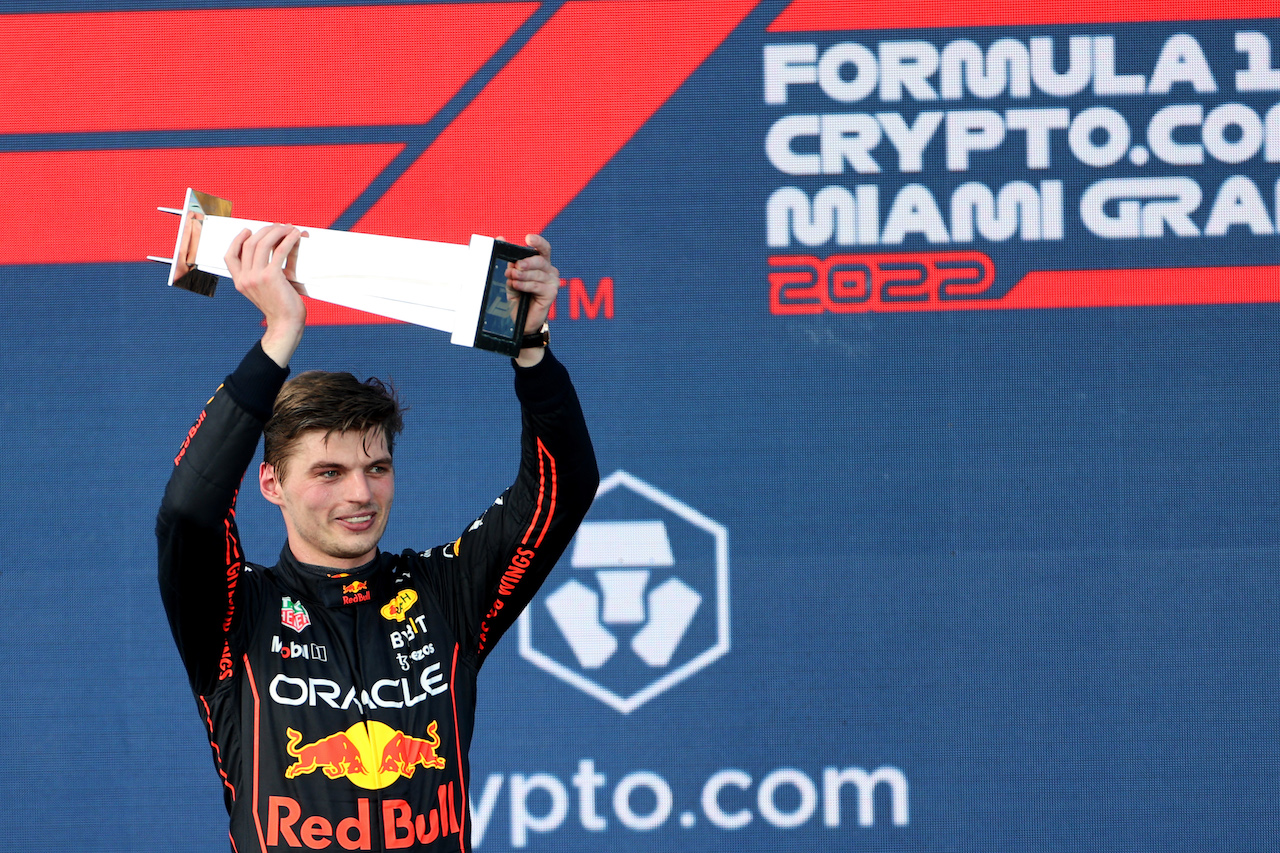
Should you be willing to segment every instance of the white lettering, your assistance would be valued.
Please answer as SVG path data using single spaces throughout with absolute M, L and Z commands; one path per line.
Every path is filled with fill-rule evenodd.
M 858 173 L 869 174 L 880 173 L 880 168 L 869 152 L 880 143 L 882 134 L 880 124 L 870 114 L 846 114 L 824 115 L 821 122 L 820 156 L 823 174 L 843 174 L 846 160 Z
M 642 831 L 649 831 L 662 825 L 670 814 L 673 803 L 672 791 L 663 779 L 656 774 L 648 771 L 637 771 L 629 774 L 622 779 L 614 792 L 613 805 L 615 813 L 623 825 L 633 830 Z M 633 791 L 639 787 L 648 788 L 653 794 L 655 801 L 654 810 L 647 815 L 637 815 L 631 808 L 630 798 Z
M 1080 93 L 1090 82 L 1092 75 L 1092 39 L 1087 36 L 1072 36 L 1069 40 L 1069 62 L 1067 72 L 1059 74 L 1056 70 L 1054 59 L 1054 43 L 1051 37 L 1035 37 L 1030 39 L 1031 77 L 1036 87 L 1046 94 L 1059 97 L 1069 97 Z
M 1115 75 L 1115 38 L 1109 35 L 1093 37 L 1093 91 L 1096 96 L 1144 94 L 1146 86 L 1145 79 L 1141 74 Z
M 289 705 L 302 705 L 306 703 L 308 695 L 308 690 L 306 681 L 300 678 L 291 678 L 281 673 L 276 675 L 269 686 L 269 694 L 278 704 Z M 298 696 L 286 695 L 280 689 L 285 686 L 296 688 L 298 692 Z
M 1280 162 L 1280 104 L 1276 104 L 1267 113 L 1265 119 L 1266 146 L 1264 158 L 1266 162 Z
M 437 695 L 448 690 L 448 683 L 443 683 L 443 675 L 440 671 L 440 663 L 433 663 L 423 671 L 420 679 L 421 687 L 431 695 Z
M 1206 149 L 1217 161 L 1234 164 L 1244 162 L 1257 154 L 1262 147 L 1264 137 L 1262 120 L 1251 108 L 1237 103 L 1221 104 L 1209 112 L 1204 121 L 1203 140 Z M 1233 141 L 1228 138 L 1228 128 L 1238 128 L 1238 138 Z
M 1078 114 L 1072 122 L 1068 134 L 1068 142 L 1073 154 L 1080 162 L 1100 168 L 1112 165 L 1121 159 L 1128 151 L 1131 137 L 1127 120 L 1119 113 L 1110 107 L 1091 107 Z M 1096 135 L 1100 130 L 1105 136 L 1105 142 L 1097 142 Z
M 366 703 L 363 704 L 357 694 L 355 687 L 352 687 L 345 696 L 340 709 L 346 710 L 353 705 L 359 710 L 363 710 L 367 703 L 367 696 Z
M 1041 192 L 1027 182 L 1015 181 L 1000 188 L 998 195 L 993 195 L 990 189 L 981 183 L 971 182 L 959 186 L 951 198 L 951 215 L 952 239 L 957 242 L 973 241 L 975 223 L 984 240 L 1005 241 L 1017 232 L 1022 240 L 1061 239 L 1061 214 L 1047 216 Z M 1061 181 L 1045 181 L 1041 186 L 1054 185 L 1055 198 L 1061 199 L 1062 187 Z M 1050 228 L 1041 227 L 1053 223 Z
M 404 707 L 405 703 L 394 699 L 389 700 L 384 698 L 380 695 L 380 691 L 387 687 L 398 688 L 402 688 L 402 681 L 407 695 L 407 682 L 403 680 L 380 679 L 374 684 L 371 691 L 371 696 L 377 706 L 389 708 L 400 708 Z
M 568 794 L 562 783 L 553 774 L 537 773 L 528 777 L 512 773 L 509 778 L 510 818 L 510 834 L 512 847 L 521 848 L 527 846 L 529 830 L 545 833 L 556 829 L 566 818 L 568 807 Z M 532 791 L 542 791 L 550 798 L 549 810 L 543 815 L 537 816 L 530 813 L 527 801 Z
M 744 827 L 752 821 L 752 813 L 745 808 L 731 814 L 727 813 L 722 809 L 719 798 L 720 791 L 725 787 L 730 785 L 746 791 L 751 785 L 753 780 L 750 775 L 741 770 L 727 769 L 713 774 L 704 785 L 701 797 L 702 810 L 712 824 L 721 829 L 734 830 Z
M 888 801 L 893 826 L 909 825 L 909 794 L 906 776 L 896 767 L 883 766 L 870 773 L 858 767 L 829 767 L 824 768 L 821 793 L 811 776 L 796 768 L 779 768 L 764 776 L 754 796 L 759 815 L 776 829 L 795 829 L 812 821 L 821 803 L 823 824 L 830 829 L 842 826 L 842 794 L 846 786 L 853 786 L 857 793 L 857 825 L 864 828 L 875 827 L 877 795 L 882 806 Z M 549 833 L 561 828 L 567 819 L 570 805 L 569 790 L 557 776 L 547 773 L 519 774 L 509 774 L 511 847 L 528 847 L 531 832 Z M 636 832 L 650 832 L 665 825 L 673 813 L 674 795 L 668 782 L 658 773 L 644 770 L 625 774 L 610 797 L 619 824 Z M 703 814 L 714 828 L 733 832 L 750 825 L 755 812 L 743 803 L 724 801 L 745 799 L 753 783 L 751 774 L 739 769 L 723 769 L 712 774 L 702 787 L 700 800 Z M 600 812 L 597 794 L 606 785 L 606 778 L 591 759 L 580 759 L 572 783 L 578 790 L 578 809 L 583 829 L 600 833 L 610 825 Z M 478 848 L 485 837 L 500 798 L 504 780 L 501 774 L 488 775 L 478 799 L 471 800 L 473 846 Z M 687 828 L 697 823 L 692 812 L 681 815 L 680 824 Z M 727 787 L 743 792 L 736 797 L 724 793 Z M 647 790 L 636 804 L 637 790 Z
M 845 42 L 831 46 L 825 51 L 818 65 L 818 83 L 824 93 L 837 102 L 850 103 L 862 100 L 875 90 L 878 80 L 878 66 L 875 56 L 865 47 L 857 43 Z M 853 77 L 846 79 L 843 73 L 846 66 L 854 67 Z
M 1174 139 L 1174 131 L 1180 127 L 1199 126 L 1203 120 L 1203 107 L 1198 104 L 1169 105 L 1161 109 L 1153 116 L 1147 131 L 1147 141 L 1152 153 L 1165 163 L 1176 165 L 1200 165 L 1203 161 L 1203 149 L 1201 145 L 1193 143 L 1180 143 Z
M 1107 238 L 1162 237 L 1166 226 L 1179 237 L 1198 236 L 1199 230 L 1189 217 L 1202 201 L 1202 189 L 1194 180 L 1185 177 L 1162 178 L 1117 178 L 1100 180 L 1088 188 L 1082 196 L 1080 206 L 1082 223 L 1096 236 Z
M 949 111 L 946 118 L 946 166 L 949 171 L 964 171 L 970 169 L 969 154 L 974 151 L 989 151 L 999 147 L 1005 136 L 1004 122 L 999 114 L 990 110 Z
M 1011 182 L 994 191 L 977 182 L 967 182 L 953 191 L 950 204 L 951 232 L 929 188 L 919 184 L 907 184 L 895 196 L 882 232 L 878 233 L 879 205 L 878 186 L 858 185 L 853 192 L 841 186 L 825 187 L 816 194 L 811 205 L 805 192 L 792 186 L 778 189 L 770 199 L 767 212 L 768 244 L 774 247 L 789 247 L 793 240 L 807 246 L 819 246 L 835 240 L 837 245 L 901 244 L 911 234 L 921 234 L 929 243 L 969 242 L 975 239 L 975 231 L 987 240 L 1007 240 L 1015 234 L 1022 240 L 1061 240 L 1064 236 L 1063 182 L 1049 179 L 1036 186 L 1022 181 Z
M 887 216 L 881 241 L 886 244 L 899 244 L 910 234 L 922 234 L 929 243 L 946 243 L 950 239 L 940 211 L 932 194 L 927 188 L 919 184 L 908 184 L 899 191 Z
M 896 113 L 878 113 L 876 117 L 885 134 L 896 149 L 898 156 L 898 172 L 921 172 L 923 168 L 923 152 L 941 124 L 945 113 L 938 111 L 921 111 L 914 122 L 909 128 L 901 115 Z
M 314 707 L 317 703 L 317 699 L 323 700 L 328 705 L 333 708 L 338 708 L 337 699 L 341 691 L 340 686 L 335 682 L 325 679 L 310 679 L 310 705 Z
M 1271 68 L 1272 57 L 1270 40 L 1265 34 L 1258 32 L 1236 32 L 1235 37 L 1235 49 L 1247 55 L 1247 69 L 1237 71 L 1235 76 L 1236 90 L 1242 92 L 1280 91 L 1280 69 Z
M 882 101 L 901 101 L 904 88 L 915 100 L 922 101 L 937 100 L 937 94 L 926 79 L 938 70 L 939 58 L 937 49 L 930 43 L 923 41 L 890 41 L 879 44 L 880 74 L 880 97 Z
M 1205 236 L 1224 236 L 1233 225 L 1246 225 L 1254 235 L 1269 235 L 1274 233 L 1274 228 L 1258 188 L 1250 178 L 1237 175 L 1228 178 L 1220 187 L 1204 229 Z
M 482 844 L 488 824 L 498 800 L 504 777 L 500 774 L 490 774 L 486 779 L 479 803 L 471 799 L 471 811 L 472 821 L 471 838 L 472 846 L 477 848 Z
M 1012 38 L 1001 38 L 994 42 L 985 54 L 977 44 L 968 40 L 957 40 L 946 45 L 941 54 L 940 63 L 941 70 L 940 81 L 941 96 L 945 99 L 958 99 L 963 98 L 965 89 L 980 98 L 993 98 L 1004 94 L 1007 86 L 1010 97 L 1029 97 L 1031 84 L 1030 61 L 1027 47 Z
M 607 821 L 597 813 L 595 792 L 607 782 L 604 774 L 596 773 L 593 759 L 581 759 L 576 773 L 570 780 L 579 792 L 579 810 L 582 827 L 592 831 L 603 831 L 607 826 Z
M 761 815 L 773 826 L 785 829 L 798 827 L 808 821 L 816 809 L 817 803 L 817 793 L 813 781 L 800 770 L 785 768 L 776 770 L 763 779 L 757 793 L 757 802 Z M 794 788 L 799 794 L 799 802 L 794 811 L 784 812 L 778 806 L 775 799 L 777 788 L 787 786 Z
M 1060 130 L 1069 128 L 1071 122 L 1070 111 L 1063 107 L 1050 109 L 1016 109 L 1008 110 L 1005 115 L 1006 130 L 1021 130 L 1026 132 L 1027 167 L 1031 169 L 1044 169 L 1050 166 L 1050 148 L 1049 131 L 1056 129 Z
M 788 86 L 792 84 L 811 84 L 817 82 L 817 73 L 815 65 L 817 57 L 817 47 L 813 44 L 790 44 L 786 45 L 765 45 L 763 63 L 764 71 L 764 99 L 766 104 L 786 104 L 788 99 Z
M 817 115 L 801 114 L 781 117 L 772 125 L 765 138 L 765 150 L 770 163 L 782 173 L 796 175 L 813 175 L 820 174 L 822 169 L 822 156 L 818 153 L 797 153 L 793 147 L 793 142 L 797 137 L 819 136 L 821 132 L 821 118 Z
M 1198 94 L 1216 93 L 1218 88 L 1200 44 L 1194 37 L 1188 34 L 1175 34 L 1166 41 L 1152 73 L 1148 88 L 1149 94 L 1167 94 L 1175 83 L 1190 83 Z
M 814 196 L 812 206 L 806 193 L 795 187 L 781 187 L 772 194 L 767 204 L 767 240 L 769 247 L 789 247 L 793 233 L 800 243 L 809 246 L 817 246 L 829 242 L 833 235 L 842 246 L 856 243 L 856 222 L 863 217 L 858 215 L 853 194 L 843 187 L 833 186 L 821 190 Z
M 845 783 L 852 784 L 857 788 L 859 826 L 870 827 L 875 823 L 874 805 L 874 794 L 876 785 L 883 783 L 889 787 L 891 796 L 892 822 L 896 826 L 907 826 L 909 821 L 908 785 L 905 775 L 897 768 L 884 766 L 869 774 L 860 768 L 852 767 L 841 770 L 831 767 L 824 769 L 824 822 L 827 827 L 840 827 L 840 790 Z

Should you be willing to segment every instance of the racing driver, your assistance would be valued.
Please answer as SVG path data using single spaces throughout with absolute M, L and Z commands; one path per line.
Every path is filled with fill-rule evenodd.
M 516 481 L 453 542 L 427 550 L 381 551 L 378 546 L 394 497 L 393 447 L 402 419 L 394 394 L 375 378 L 362 383 L 347 373 L 306 372 L 285 384 L 287 366 L 302 338 L 307 308 L 290 276 L 302 231 L 275 224 L 235 238 L 225 258 L 236 287 L 263 313 L 266 327 L 262 337 L 208 402 L 180 448 L 158 513 L 159 581 L 168 619 L 209 737 L 237 853 L 294 849 L 452 851 L 470 850 L 468 751 L 473 730 L 477 673 L 494 645 L 534 595 L 586 514 L 599 481 L 594 454 L 569 374 L 545 346 L 546 334 L 514 358 L 515 388 L 522 410 L 521 459 Z M 262 434 L 265 438 L 259 489 L 282 513 L 287 538 L 278 563 L 269 568 L 244 561 L 235 518 L 236 493 Z M 541 331 L 560 282 L 546 239 L 530 234 L 526 242 L 539 253 L 507 267 L 508 287 L 531 294 L 526 333 Z

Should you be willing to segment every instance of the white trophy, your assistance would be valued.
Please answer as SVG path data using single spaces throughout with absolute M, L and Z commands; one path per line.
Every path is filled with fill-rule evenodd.
M 465 245 L 307 227 L 297 252 L 295 278 L 307 297 L 450 333 L 452 343 L 515 356 L 520 351 L 529 297 L 523 293 L 514 307 L 508 299 L 505 274 L 506 264 L 536 254 L 534 249 L 475 234 Z M 232 202 L 188 188 L 182 209 L 157 208 L 181 217 L 173 258 L 147 256 L 151 260 L 170 265 L 168 284 L 212 297 L 219 276 L 231 277 L 223 258 L 233 239 L 244 229 L 255 230 L 271 223 L 230 217 Z

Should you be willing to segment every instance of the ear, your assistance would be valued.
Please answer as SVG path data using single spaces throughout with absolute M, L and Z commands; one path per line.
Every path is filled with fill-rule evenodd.
M 265 499 L 278 506 L 283 506 L 284 499 L 282 494 L 280 481 L 277 477 L 274 466 L 264 462 L 260 464 L 259 476 L 260 490 Z

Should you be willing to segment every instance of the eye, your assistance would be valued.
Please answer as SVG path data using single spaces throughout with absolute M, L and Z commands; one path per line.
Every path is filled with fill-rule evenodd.
M 334 479 L 338 476 L 339 472 L 333 469 L 329 469 L 318 472 L 318 477 L 322 479 Z

